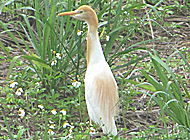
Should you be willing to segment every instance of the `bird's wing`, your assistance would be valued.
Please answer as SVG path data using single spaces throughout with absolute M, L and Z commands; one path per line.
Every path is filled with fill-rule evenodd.
M 90 74 L 85 78 L 85 96 L 87 104 L 88 111 L 89 115 L 93 121 L 98 122 L 99 124 L 106 123 L 104 124 L 111 123 L 113 119 L 116 114 L 117 110 L 118 97 L 117 90 L 117 86 L 114 78 L 112 74 L 110 68 L 108 71 L 107 69 L 99 72 L 97 70 L 95 74 L 94 72 L 94 75 Z

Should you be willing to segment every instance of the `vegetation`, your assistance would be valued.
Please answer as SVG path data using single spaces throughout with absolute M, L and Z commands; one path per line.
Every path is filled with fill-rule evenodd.
M 0 22 L 0 47 L 3 53 L 0 56 L 0 61 L 9 65 L 7 76 L 0 88 L 0 110 L 2 119 L 0 122 L 0 139 L 51 139 L 55 138 L 62 139 L 147 139 L 190 139 L 190 80 L 190 64 L 189 31 L 190 4 L 188 0 L 175 0 L 171 1 L 155 0 L 144 1 L 140 0 L 120 0 L 111 2 L 107 0 L 93 0 L 89 1 L 85 0 L 32 0 L 19 1 L 13 0 L 2 0 L 0 3 L 0 13 L 2 16 Z M 99 31 L 100 39 L 104 52 L 106 58 L 113 71 L 119 87 L 120 105 L 120 113 L 116 120 L 119 134 L 117 136 L 103 135 L 100 128 L 94 124 L 90 124 L 84 97 L 84 74 L 86 67 L 86 37 L 87 27 L 85 23 L 68 17 L 58 17 L 57 13 L 76 9 L 83 4 L 89 5 L 96 11 L 99 21 Z M 16 45 L 17 55 L 11 55 Z

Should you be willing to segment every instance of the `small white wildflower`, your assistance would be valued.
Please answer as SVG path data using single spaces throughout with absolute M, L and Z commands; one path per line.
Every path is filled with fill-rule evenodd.
M 54 115 L 58 114 L 57 113 L 56 109 L 54 109 L 50 112 Z
M 72 139 L 73 138 L 72 134 L 68 134 L 68 136 L 67 137 Z
M 53 66 L 57 64 L 57 60 L 54 60 L 51 62 L 51 66 Z
M 96 132 L 94 128 L 92 127 L 90 127 L 90 132 L 88 133 L 92 135 L 97 133 Z
M 44 107 L 41 103 L 39 106 L 38 104 L 38 108 L 43 109 L 44 109 Z
M 10 86 L 10 88 L 14 88 L 17 84 L 18 86 L 18 83 L 13 81 L 11 81 Z
M 54 122 L 50 120 L 49 121 L 50 124 L 54 124 Z
M 66 115 L 66 111 L 67 110 L 63 109 L 59 112 L 62 113 L 64 115 Z
M 25 115 L 25 111 L 24 110 L 20 108 L 18 111 L 18 117 L 19 115 L 22 119 Z
M 72 85 L 76 88 L 80 87 L 81 84 L 82 83 L 75 80 L 74 79 Z
M 71 126 L 68 122 L 64 122 L 63 124 L 63 128 L 67 128 L 65 127 Z
M 70 125 L 71 129 L 74 129 L 74 126 Z
M 55 124 L 50 124 L 49 128 L 52 129 L 56 128 L 55 127 Z
M 40 82 L 36 82 L 35 84 L 36 86 L 40 86 Z
M 48 134 L 53 135 L 56 133 L 51 129 L 49 129 L 48 132 Z
M 106 35 L 106 41 L 109 41 L 110 37 Z
M 83 32 L 84 31 L 77 30 L 77 35 L 80 36 Z
M 11 109 L 11 105 L 8 104 L 7 106 L 10 110 Z
M 62 54 L 58 53 L 56 53 L 56 57 L 59 59 L 63 58 L 62 57 Z
M 22 92 L 23 94 L 23 89 L 21 88 L 19 88 L 17 89 L 15 94 L 18 96 L 21 96 Z
M 70 127 L 69 132 L 72 133 L 74 128 L 74 126 L 70 125 Z
M 73 131 L 70 127 L 69 132 L 70 133 L 74 132 Z

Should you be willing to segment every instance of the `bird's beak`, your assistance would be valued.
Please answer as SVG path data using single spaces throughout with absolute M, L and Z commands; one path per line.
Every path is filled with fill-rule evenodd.
M 77 14 L 79 12 L 75 11 L 69 11 L 71 12 L 67 12 L 59 13 L 58 16 L 59 16 L 72 15 L 73 16 Z

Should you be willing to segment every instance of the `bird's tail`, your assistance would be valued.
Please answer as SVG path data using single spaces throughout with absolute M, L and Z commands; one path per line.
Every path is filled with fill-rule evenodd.
M 117 126 L 116 128 L 114 117 L 112 117 L 111 120 L 107 121 L 102 123 L 102 129 L 104 134 L 108 134 L 117 135 Z

